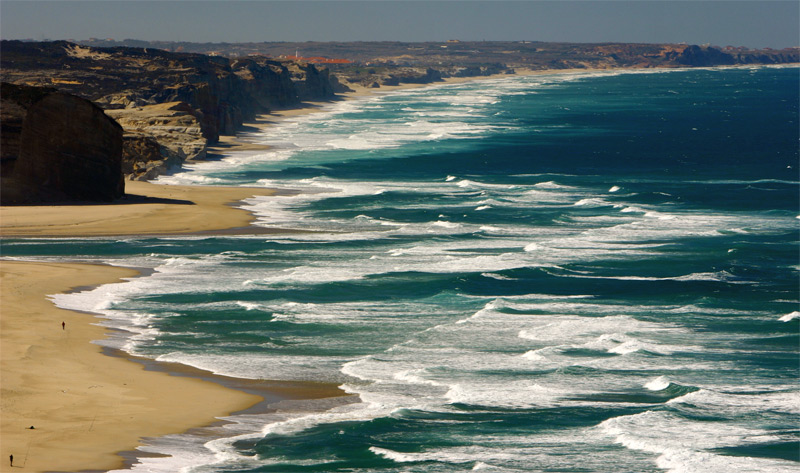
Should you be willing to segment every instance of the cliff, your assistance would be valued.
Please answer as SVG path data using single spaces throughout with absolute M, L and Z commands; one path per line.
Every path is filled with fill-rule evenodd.
M 262 57 L 228 58 L 196 54 L 174 53 L 157 49 L 124 47 L 92 48 L 63 41 L 39 43 L 3 41 L 0 45 L 0 77 L 7 82 L 56 89 L 91 100 L 108 111 L 125 129 L 124 158 L 126 175 L 132 179 L 149 179 L 186 160 L 204 158 L 207 145 L 217 142 L 220 135 L 232 135 L 247 121 L 274 108 L 299 106 L 302 100 L 331 100 L 336 82 L 325 69 L 310 64 L 271 60 Z M 4 128 L 18 126 L 4 120 Z
M 296 87 L 298 96 L 300 100 L 310 100 L 329 99 L 335 96 L 328 69 L 319 69 L 312 64 L 300 62 L 293 62 L 286 65 L 291 74 L 292 80 Z
M 183 102 L 168 103 L 123 109 L 107 110 L 106 114 L 116 120 L 124 128 L 123 145 L 123 172 L 129 179 L 148 180 L 173 168 L 177 168 L 187 159 L 202 159 L 206 158 L 207 144 L 201 129 L 202 115 Z
M 21 146 L 23 118 L 33 103 L 57 90 L 91 100 L 103 108 L 124 127 L 123 164 L 125 175 L 132 179 L 150 179 L 189 159 L 204 159 L 207 145 L 217 142 L 220 135 L 232 135 L 246 121 L 273 109 L 301 106 L 303 101 L 332 100 L 337 92 L 350 91 L 346 83 L 375 87 L 408 83 L 427 84 L 449 77 L 469 77 L 514 72 L 514 68 L 542 69 L 648 67 L 686 67 L 743 64 L 800 63 L 800 49 L 773 50 L 669 44 L 502 42 L 449 42 L 407 43 L 393 42 L 204 44 L 131 41 L 120 42 L 101 40 L 86 46 L 63 41 L 49 42 L 1 41 L 0 46 L 0 79 L 7 82 L 41 87 L 17 94 L 18 101 L 4 102 L 2 113 L 2 175 L 9 176 L 16 162 Z M 331 61 L 329 68 L 289 59 L 286 55 L 301 48 L 305 56 L 348 57 L 348 61 Z M 196 52 L 171 52 L 169 48 Z
M 197 54 L 175 53 L 158 49 L 121 47 L 107 48 L 91 48 L 63 41 L 36 43 L 13 41 L 1 41 L 0 76 L 3 81 L 20 84 L 52 87 L 88 99 L 107 109 L 129 108 L 172 102 L 184 102 L 198 112 L 203 136 L 211 143 L 216 142 L 221 134 L 231 135 L 246 121 L 277 106 L 285 107 L 298 104 L 301 99 L 325 100 L 333 97 L 332 87 L 328 80 L 327 71 L 308 64 L 296 65 L 248 58 L 234 59 Z M 290 68 L 302 70 L 302 74 L 290 72 Z
M 3 83 L 0 92 L 3 114 L 3 163 L 0 201 L 5 205 L 63 201 L 111 201 L 124 195 L 124 183 L 121 166 L 122 148 L 122 128 L 100 108 L 89 101 L 73 95 L 53 90 L 19 86 Z

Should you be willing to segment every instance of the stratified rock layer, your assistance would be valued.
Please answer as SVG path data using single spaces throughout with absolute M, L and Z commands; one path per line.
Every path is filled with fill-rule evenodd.
M 162 174 L 171 168 L 179 167 L 186 160 L 206 158 L 207 142 L 203 135 L 201 126 L 202 114 L 181 101 L 161 104 L 113 110 L 107 110 L 106 114 L 115 119 L 124 128 L 123 157 L 123 172 L 127 178 L 134 180 L 147 180 Z

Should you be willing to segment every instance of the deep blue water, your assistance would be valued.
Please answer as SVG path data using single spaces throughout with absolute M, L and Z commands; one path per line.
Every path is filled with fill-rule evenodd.
M 235 377 L 333 382 L 359 397 L 353 403 L 284 402 L 274 414 L 234 416 L 215 440 L 182 435 L 156 441 L 151 450 L 173 454 L 172 458 L 143 458 L 140 471 L 258 472 L 446 472 L 475 471 L 694 472 L 800 471 L 798 218 L 800 202 L 797 67 L 572 74 L 507 78 L 400 91 L 331 105 L 323 112 L 288 120 L 250 139 L 275 145 L 270 151 L 239 153 L 159 179 L 165 184 L 252 185 L 303 190 L 300 195 L 250 199 L 245 206 L 259 216 L 259 224 L 312 232 L 248 236 L 3 241 L 3 256 L 94 261 L 156 269 L 153 275 L 75 295 L 55 297 L 60 305 L 104 312 L 110 325 L 131 331 L 106 342 L 143 356 L 185 363 Z

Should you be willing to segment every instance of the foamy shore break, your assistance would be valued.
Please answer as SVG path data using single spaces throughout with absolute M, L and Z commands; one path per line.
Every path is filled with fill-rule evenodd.
M 4 463 L 13 455 L 15 471 L 61 471 L 106 470 L 125 467 L 123 452 L 130 452 L 144 444 L 143 439 L 178 433 L 217 422 L 219 418 L 261 403 L 268 409 L 265 399 L 310 399 L 344 395 L 336 386 L 310 383 L 265 383 L 247 391 L 224 385 L 223 380 L 208 373 L 165 364 L 156 372 L 120 353 L 110 356 L 92 341 L 106 338 L 106 329 L 96 324 L 92 315 L 57 308 L 47 296 L 115 282 L 139 276 L 135 269 L 89 264 L 48 263 L 0 260 L 0 343 L 2 358 L 0 365 L 0 431 Z M 234 204 L 251 197 L 275 195 L 278 191 L 264 188 L 169 186 L 137 181 L 127 181 L 125 200 L 110 204 L 0 207 L 0 238 L 140 236 L 232 232 L 282 231 L 249 226 L 254 218 Z M 265 128 L 282 119 L 323 110 L 324 104 L 308 104 L 308 107 L 274 112 L 244 126 Z M 217 154 L 255 149 L 259 146 L 229 137 L 210 150 Z M 378 89 L 360 88 L 341 97 L 347 99 L 393 90 L 422 87 L 427 85 L 406 84 Z M 505 77 L 505 75 L 447 79 L 449 83 Z

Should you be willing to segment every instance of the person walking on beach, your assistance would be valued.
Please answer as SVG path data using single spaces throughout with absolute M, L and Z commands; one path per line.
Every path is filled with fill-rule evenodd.
M 13 454 L 11 454 L 10 457 L 10 466 L 13 467 Z
M 62 330 L 65 330 L 65 323 L 66 322 L 62 321 Z

